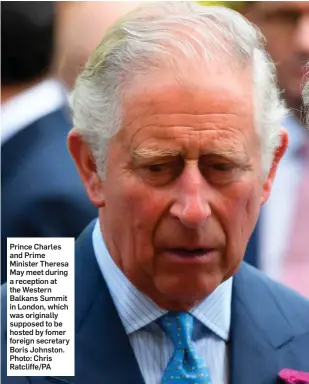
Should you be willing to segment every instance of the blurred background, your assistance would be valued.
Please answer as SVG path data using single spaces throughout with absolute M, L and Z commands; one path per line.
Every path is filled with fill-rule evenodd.
M 57 16 L 57 20 L 55 60 L 55 70 L 59 77 L 69 89 L 72 86 L 77 75 L 83 66 L 89 55 L 101 41 L 106 31 L 111 24 L 124 14 L 131 11 L 139 5 L 139 2 L 128 1 L 121 2 L 99 1 L 78 1 L 74 2 L 70 1 L 64 2 L 55 2 Z
M 77 236 L 89 221 L 96 216 L 96 209 L 89 203 L 67 149 L 66 137 L 71 125 L 68 103 L 68 96 L 76 77 L 83 67 L 89 55 L 101 41 L 107 29 L 117 18 L 138 6 L 141 2 L 78 1 L 74 2 L 12 2 L 6 1 L 1 3 L 1 39 L 2 47 L 1 70 L 1 100 L 2 244 L 1 249 L 2 267 L 1 280 L 6 281 L 6 238 L 14 236 Z M 198 2 L 204 6 L 217 5 L 226 6 L 241 13 L 261 30 L 265 37 L 268 51 L 276 64 L 279 84 L 284 98 L 290 110 L 290 114 L 282 124 L 288 131 L 290 138 L 289 149 L 280 165 L 271 198 L 262 210 L 260 219 L 251 239 L 246 256 L 248 262 L 264 271 L 273 278 L 284 282 L 309 297 L 309 265 L 308 235 L 309 221 L 309 203 L 303 192 L 309 180 L 309 156 L 303 148 L 309 147 L 308 133 L 304 127 L 302 115 L 301 87 L 304 81 L 304 66 L 309 60 L 309 2 L 287 1 L 235 1 L 227 2 Z M 297 243 L 301 251 L 295 251 L 295 233 L 299 234 Z

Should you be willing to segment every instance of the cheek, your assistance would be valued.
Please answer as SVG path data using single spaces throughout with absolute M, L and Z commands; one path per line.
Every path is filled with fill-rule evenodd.
M 110 183 L 110 185 L 117 185 L 117 190 L 106 191 L 106 210 L 110 219 L 113 220 L 112 229 L 118 236 L 122 236 L 125 232 L 128 241 L 134 248 L 137 255 L 143 254 L 147 259 L 152 257 L 153 249 L 153 239 L 156 228 L 161 218 L 165 211 L 166 203 L 160 192 L 143 184 L 138 180 L 129 178 L 120 183 Z
M 153 232 L 164 211 L 164 203 L 160 197 L 160 194 L 156 191 L 150 188 L 145 187 L 144 185 L 138 184 L 127 190 L 123 197 L 127 204 L 126 208 L 132 216 L 132 222 L 137 230 L 145 232 Z
M 254 228 L 259 214 L 260 206 L 260 198 L 262 191 L 261 187 L 257 183 L 253 183 L 252 180 L 240 183 L 233 188 L 225 199 L 222 205 L 221 217 L 223 217 L 225 229 L 230 242 L 237 242 L 246 243 L 248 240 Z

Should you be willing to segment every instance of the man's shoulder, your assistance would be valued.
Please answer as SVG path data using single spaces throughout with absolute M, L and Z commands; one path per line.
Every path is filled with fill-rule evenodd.
M 275 281 L 259 270 L 243 262 L 241 277 L 245 285 L 250 286 L 255 286 L 255 292 L 259 292 L 259 297 L 252 297 L 252 300 L 262 300 L 267 297 L 268 300 L 264 301 L 266 306 L 268 301 L 272 301 L 280 313 L 291 326 L 299 331 L 301 329 L 305 332 L 309 332 L 309 299 L 279 282 Z
M 62 168 L 70 159 L 70 166 L 72 162 L 67 149 L 67 137 L 70 127 L 62 108 L 42 117 L 33 122 L 15 135 L 7 142 L 2 147 L 3 181 L 5 185 L 10 185 L 11 182 L 30 174 L 32 178 L 38 174 L 45 174 L 45 180 L 52 179 L 51 177 L 46 178 L 46 171 L 51 172 L 52 170 L 53 174 L 62 173 Z
M 64 105 L 52 111 L 51 111 L 44 115 L 40 116 L 32 121 L 24 124 L 23 128 L 18 131 L 3 143 L 3 150 L 8 153 L 12 148 L 19 147 L 27 151 L 28 147 L 27 142 L 32 143 L 31 149 L 42 142 L 58 136 L 66 139 L 66 136 L 72 126 L 72 122 L 70 121 L 68 112 L 66 110 L 66 106 Z
M 24 131 L 20 133 L 20 137 L 16 137 L 15 144 L 12 138 L 12 145 L 16 144 L 19 148 L 22 140 L 24 141 L 24 145 L 22 145 L 22 151 L 27 151 L 29 146 L 25 143 L 31 143 L 31 151 L 27 152 L 27 155 L 28 162 L 24 162 L 24 170 L 28 166 L 31 171 L 35 170 L 39 172 L 43 168 L 48 168 L 48 172 L 53 172 L 54 175 L 63 174 L 63 167 L 67 167 L 68 163 L 71 170 L 73 167 L 73 162 L 69 154 L 67 146 L 67 136 L 71 127 L 63 108 L 60 108 L 44 116 L 43 116 L 24 129 Z M 37 161 L 38 157 L 41 161 Z
M 3 186 L 3 196 L 9 202 L 14 200 L 15 204 L 29 207 L 32 203 L 34 207 L 56 204 L 68 207 L 82 206 L 85 211 L 90 213 L 87 217 L 87 221 L 94 217 L 95 212 L 87 197 L 86 192 L 67 148 L 67 137 L 70 127 L 69 122 L 63 109 L 61 108 L 42 117 L 26 128 L 4 146 L 2 154 L 4 172 L 2 176 Z M 20 185 L 24 186 L 21 201 L 20 198 Z M 12 206 L 7 206 L 7 210 L 10 215 Z

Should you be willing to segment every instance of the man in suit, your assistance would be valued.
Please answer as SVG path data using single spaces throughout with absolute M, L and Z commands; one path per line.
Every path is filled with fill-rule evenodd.
M 6 281 L 7 258 L 6 243 L 7 237 L 15 237 L 68 236 L 77 237 L 86 224 L 96 216 L 96 208 L 90 204 L 67 149 L 67 135 L 71 125 L 66 102 L 66 94 L 60 84 L 52 75 L 52 66 L 54 42 L 54 33 L 56 20 L 53 2 L 7 2 L 2 4 L 2 68 L 1 77 L 2 95 L 1 116 L 2 120 L 1 149 L 2 195 L 1 199 L 2 223 L 2 233 L 1 258 L 2 264 L 1 279 L 2 283 Z
M 99 218 L 88 226 L 76 242 L 75 295 L 75 377 L 6 377 L 6 308 L 3 309 L 3 384 L 83 383 L 140 384 L 178 383 L 221 384 L 276 384 L 279 371 L 285 368 L 309 372 L 309 302 L 298 294 L 266 277 L 262 273 L 242 261 L 246 246 L 257 220 L 260 206 L 268 199 L 277 166 L 287 146 L 287 132 L 279 126 L 285 110 L 280 100 L 272 63 L 266 54 L 260 36 L 241 15 L 220 7 L 205 7 L 189 2 L 158 2 L 145 5 L 115 24 L 92 55 L 76 83 L 72 101 L 75 128 L 69 133 L 69 147 L 90 199 L 99 209 Z M 5 303 L 6 286 L 1 293 Z
M 246 260 L 262 269 L 271 277 L 284 283 L 303 294 L 309 297 L 309 244 L 307 240 L 309 224 L 309 198 L 305 195 L 309 185 L 309 134 L 306 128 L 301 115 L 301 86 L 304 74 L 304 65 L 309 61 L 309 2 L 288 1 L 268 2 L 243 2 L 242 13 L 251 21 L 260 28 L 267 41 L 267 49 L 277 66 L 279 86 L 283 91 L 283 96 L 290 111 L 290 115 L 281 122 L 289 134 L 289 147 L 280 164 L 269 201 L 262 209 L 260 219 L 247 250 Z

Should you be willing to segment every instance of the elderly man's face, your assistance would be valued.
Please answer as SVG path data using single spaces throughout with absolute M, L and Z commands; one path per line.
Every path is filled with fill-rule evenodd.
M 189 308 L 205 298 L 222 282 L 234 274 L 242 260 L 248 240 L 257 220 L 260 204 L 267 199 L 274 170 L 268 180 L 263 184 L 261 170 L 261 158 L 259 140 L 253 125 L 253 112 L 251 78 L 249 72 L 241 74 L 204 71 L 195 75 L 190 75 L 193 86 L 189 88 L 176 82 L 172 74 L 164 73 L 143 80 L 135 79 L 132 89 L 127 89 L 124 99 L 125 114 L 122 128 L 111 145 L 108 154 L 106 179 L 100 188 L 90 187 L 90 194 L 97 205 L 104 205 L 100 211 L 101 227 L 109 250 L 115 261 L 132 283 L 161 306 L 173 310 Z

